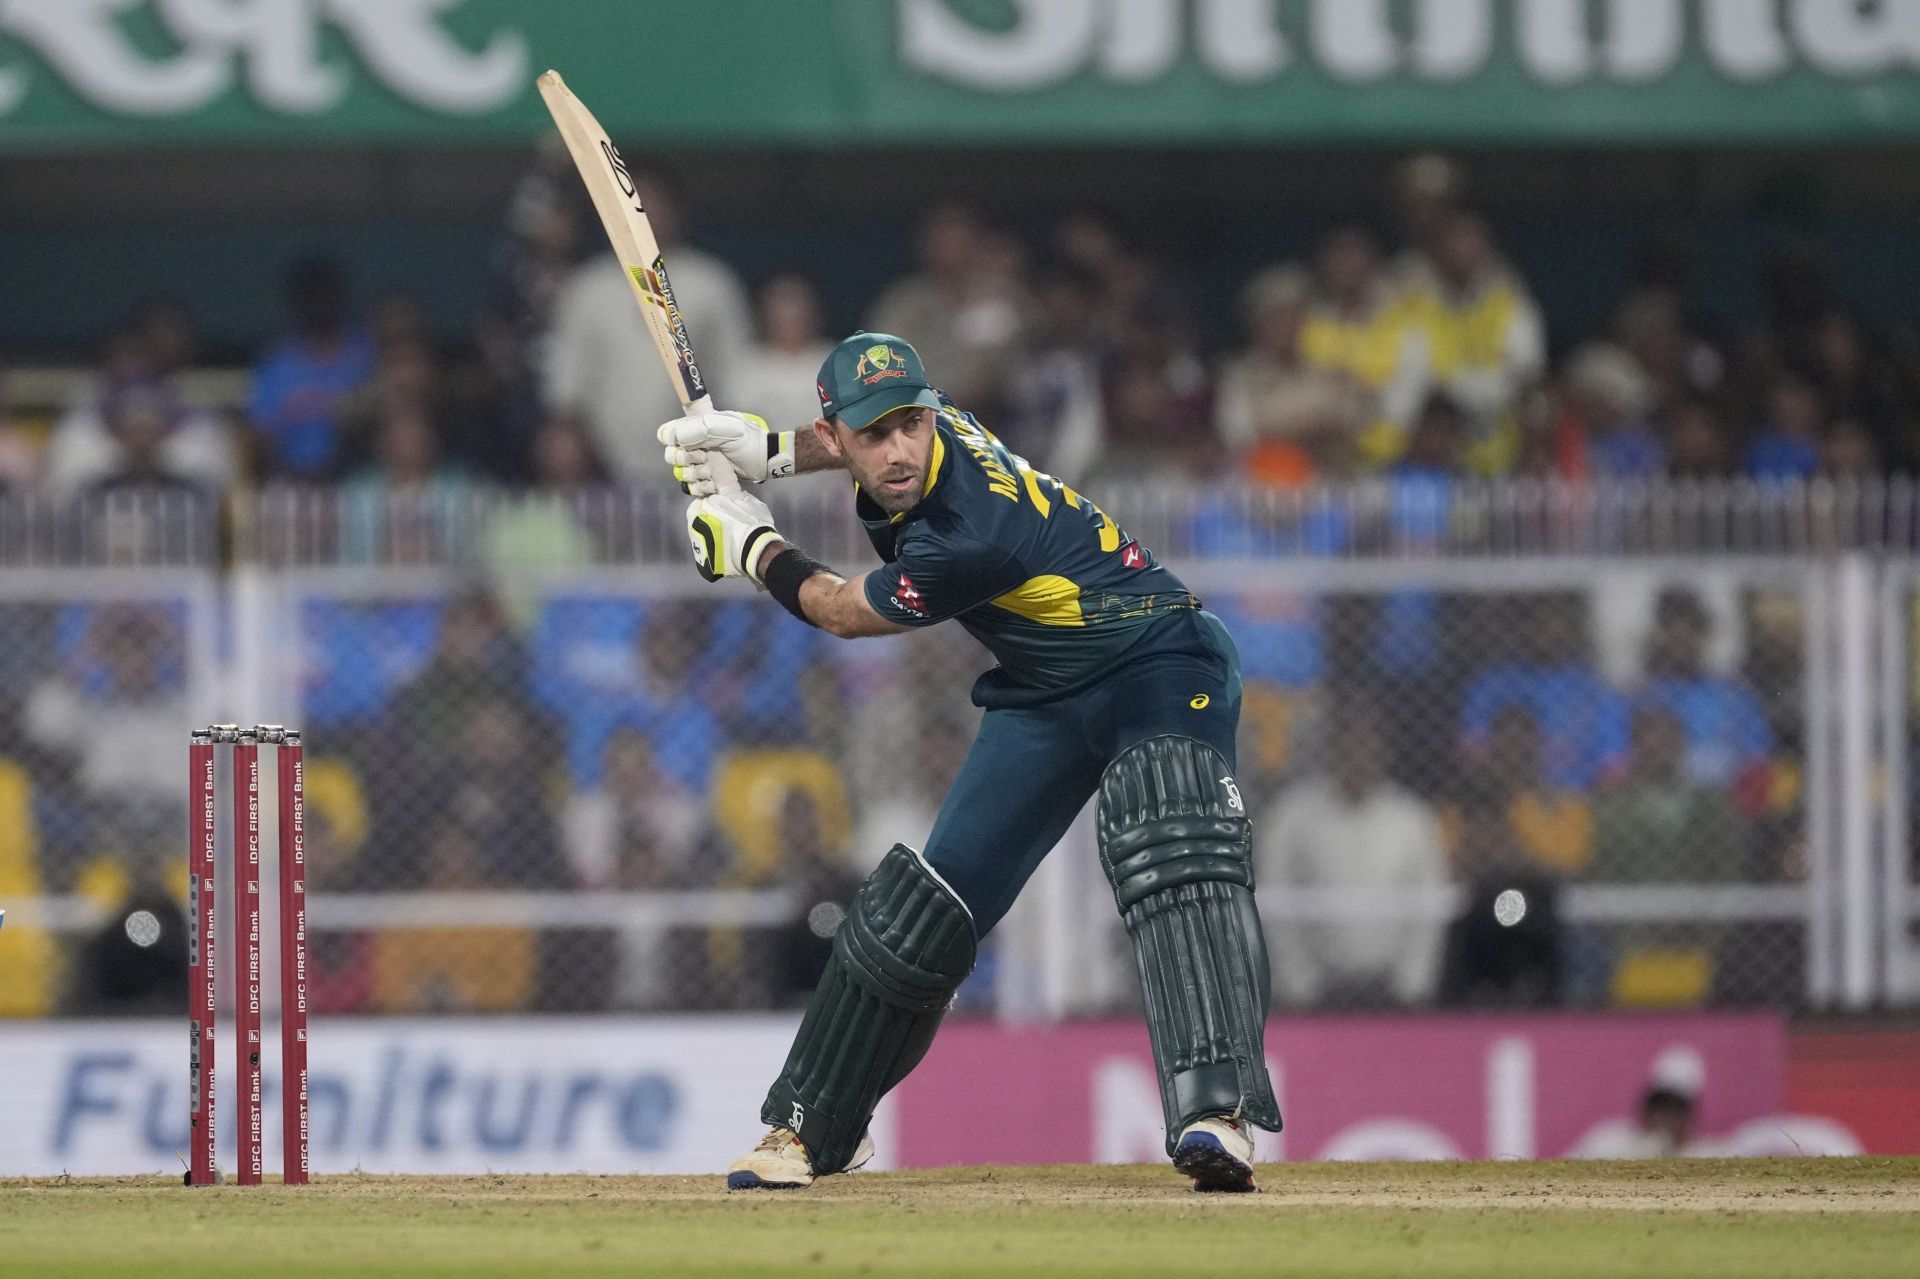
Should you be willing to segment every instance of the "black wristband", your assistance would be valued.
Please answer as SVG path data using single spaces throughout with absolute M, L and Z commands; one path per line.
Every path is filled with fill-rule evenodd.
M 816 573 L 832 573 L 831 569 L 809 557 L 797 548 L 790 546 L 778 554 L 763 570 L 763 582 L 770 595 L 789 612 L 804 622 L 818 626 L 805 614 L 800 601 L 800 590 L 803 583 Z
M 780 535 L 772 525 L 762 525 L 751 530 L 743 541 L 740 567 L 754 582 L 764 585 L 759 575 L 755 573 L 754 567 L 763 548 L 763 543 L 780 539 Z

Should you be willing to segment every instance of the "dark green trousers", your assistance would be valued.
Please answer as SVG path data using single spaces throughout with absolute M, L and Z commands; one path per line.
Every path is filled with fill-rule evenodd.
M 1202 651 L 1155 654 L 1119 664 L 1111 676 L 1070 695 L 1041 706 L 987 710 L 977 737 L 941 809 L 924 852 L 927 861 L 968 905 L 981 939 L 1003 917 L 1030 876 L 1092 796 L 1107 765 L 1130 746 L 1153 737 L 1177 733 L 1213 746 L 1233 767 L 1241 696 L 1239 656 L 1224 627 L 1211 614 L 1201 613 Z

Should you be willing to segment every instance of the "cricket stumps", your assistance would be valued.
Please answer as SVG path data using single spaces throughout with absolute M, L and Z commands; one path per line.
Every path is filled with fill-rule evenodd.
M 306 1184 L 311 1173 L 308 1068 L 308 923 L 305 898 L 304 763 L 300 732 L 275 725 L 218 724 L 190 732 L 189 957 L 190 982 L 189 1129 L 191 1146 L 185 1182 L 190 1185 L 217 1184 L 216 1056 L 218 1043 L 216 933 L 220 751 L 227 753 L 231 808 L 231 916 L 235 1089 L 239 1119 L 235 1182 L 255 1186 L 263 1181 L 265 1118 L 263 1073 L 265 974 L 261 888 L 263 865 L 261 747 L 274 750 L 278 818 L 274 852 L 278 861 L 283 1183 Z

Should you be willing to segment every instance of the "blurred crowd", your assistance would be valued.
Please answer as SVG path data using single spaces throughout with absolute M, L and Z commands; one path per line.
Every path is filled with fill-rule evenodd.
M 311 744 L 306 773 L 308 889 L 315 894 L 522 891 L 567 894 L 584 908 L 552 927 L 316 928 L 310 997 L 317 1012 L 785 1007 L 812 987 L 844 902 L 893 841 L 922 842 L 973 731 L 966 676 L 987 664 L 964 634 L 931 632 L 869 649 L 836 644 L 781 612 L 701 593 L 648 599 L 592 592 L 550 598 L 523 623 L 499 597 L 478 586 L 449 598 L 344 600 L 320 594 L 296 606 L 303 654 L 301 722 Z M 184 602 L 0 603 L 11 657 L 0 673 L 0 899 L 66 894 L 108 909 L 99 931 L 66 948 L 45 932 L 10 930 L 0 1015 L 170 1010 L 183 992 L 185 731 L 192 718 L 193 619 Z M 695 903 L 683 924 L 630 916 L 618 907 L 632 893 L 727 894 L 758 889 L 774 909 L 751 928 L 710 920 Z M 158 920 L 157 932 L 127 922 L 136 911 Z
M 1763 263 L 1759 307 L 1729 315 L 1696 295 L 1688 250 L 1663 239 L 1641 249 L 1634 284 L 1598 332 L 1552 335 L 1494 225 L 1474 207 L 1466 170 L 1448 157 L 1422 154 L 1403 162 L 1378 209 L 1277 255 L 1230 296 L 1200 297 L 1165 254 L 1098 210 L 1069 211 L 1040 236 L 1016 237 L 981 206 L 942 202 L 923 212 L 906 272 L 839 323 L 895 332 L 916 343 L 936 381 L 1038 465 L 1087 483 L 1112 474 L 1180 472 L 1282 488 L 1381 474 L 1605 479 L 1856 476 L 1911 469 L 1920 458 L 1920 347 L 1909 333 L 1872 333 L 1834 292 L 1817 248 L 1784 246 Z M 180 307 L 151 302 L 108 339 L 94 380 L 52 421 L 27 421 L 0 401 L 0 484 L 60 496 L 147 486 L 216 492 L 239 481 L 343 481 L 363 498 L 396 491 L 449 497 L 478 482 L 557 489 L 658 478 L 650 428 L 678 411 L 628 290 L 558 145 L 538 153 L 512 193 L 492 264 L 493 300 L 466 343 L 436 343 L 418 301 L 402 293 L 357 303 L 345 262 L 317 254 L 286 273 L 287 332 L 266 345 L 250 372 L 244 403 L 222 411 L 191 401 L 179 378 L 196 360 L 196 334 Z M 704 368 L 724 404 L 796 426 L 814 417 L 813 375 L 836 332 L 804 263 L 749 283 L 702 247 L 672 181 L 644 173 L 638 179 Z
M 715 600 L 696 585 L 665 595 L 572 590 L 546 599 L 524 619 L 480 586 L 448 599 L 307 597 L 297 606 L 309 763 L 308 886 L 321 894 L 562 892 L 583 904 L 576 918 L 537 927 L 352 928 L 337 917 L 318 931 L 312 1001 L 321 1012 L 781 1007 L 805 996 L 851 889 L 894 841 L 923 842 L 978 722 L 967 692 L 986 655 L 951 627 L 868 645 L 842 644 L 752 600 Z M 1803 617 L 1797 595 L 1689 584 L 1643 589 L 1629 581 L 1573 590 L 1298 594 L 1266 585 L 1210 595 L 1241 647 L 1247 676 L 1238 778 L 1253 817 L 1278 1002 L 1289 1007 L 1691 1005 L 1775 1001 L 1799 988 L 1800 931 L 1759 917 L 1706 923 L 1684 896 L 1643 921 L 1574 920 L 1560 908 L 1569 887 L 1639 885 L 1675 888 L 1796 883 L 1805 875 Z M 0 893 L 70 893 L 117 908 L 101 933 L 68 973 L 8 987 L 25 1008 L 138 1009 L 178 996 L 177 955 L 127 940 L 123 913 L 140 908 L 184 928 L 179 836 L 192 642 L 183 606 L 124 602 L 0 608 L 14 641 L 2 698 Z M 776 897 L 775 922 L 728 923 L 689 905 L 671 922 L 594 908 L 635 893 L 725 894 L 745 889 Z M 988 978 L 967 999 L 992 999 Z
M 314 892 L 766 890 L 786 896 L 794 922 L 776 927 L 590 919 L 543 928 L 323 930 L 316 940 L 314 1006 L 321 1011 L 766 1007 L 802 998 L 822 960 L 839 903 L 892 842 L 922 840 L 972 733 L 966 685 L 985 655 L 950 627 L 879 645 L 836 645 L 775 609 L 682 594 L 521 596 L 494 578 L 451 600 L 307 598 L 297 604 Z M 1406 162 L 1378 221 L 1340 226 L 1248 279 L 1238 298 L 1239 339 L 1221 349 L 1164 262 L 1097 211 L 1063 215 L 1043 243 L 1022 242 L 979 207 L 946 203 L 925 211 L 913 264 L 857 320 L 914 341 L 936 381 L 1038 465 L 1067 477 L 1236 477 L 1264 490 L 1383 475 L 1413 498 L 1394 507 L 1400 534 L 1435 541 L 1453 480 L 1514 475 L 1585 479 L 1858 476 L 1908 468 L 1920 455 L 1920 360 L 1858 322 L 1829 290 L 1817 255 L 1786 253 L 1768 269 L 1761 313 L 1715 316 L 1688 294 L 1684 256 L 1652 251 L 1605 333 L 1552 336 L 1454 162 L 1427 155 Z M 1796 988 L 1797 930 L 1763 923 L 1573 925 L 1558 907 L 1568 885 L 1785 883 L 1802 875 L 1802 633 L 1797 597 L 1668 586 L 1624 605 L 1596 589 L 1533 595 L 1394 589 L 1364 595 L 1208 592 L 1247 659 L 1241 781 L 1258 822 L 1263 895 L 1349 890 L 1463 901 L 1386 926 L 1349 912 L 1272 923 L 1276 999 L 1298 1005 L 1678 1003 L 1774 999 Z M 182 378 L 198 361 L 189 317 L 155 302 L 111 337 L 91 383 L 61 415 L 37 424 L 0 405 L 0 485 L 59 498 L 156 490 L 212 499 L 249 481 L 336 485 L 344 563 L 403 562 L 392 497 L 429 511 L 496 484 L 566 495 L 661 475 L 651 428 L 678 408 L 562 150 L 537 155 L 512 196 L 494 265 L 495 299 L 466 349 L 447 350 L 408 296 L 357 305 L 345 263 L 316 255 L 287 273 L 288 331 L 261 354 L 237 411 L 195 403 Z M 117 906 L 110 925 L 0 998 L 0 1012 L 139 1009 L 178 999 L 177 947 L 140 942 L 122 920 L 134 906 L 182 928 L 178 837 L 194 635 L 185 605 L 124 601 L 0 606 L 0 738 L 0 891 L 66 893 Z M 723 402 L 791 427 L 815 416 L 814 372 L 836 335 L 804 270 L 747 284 L 698 244 L 671 182 L 639 178 L 705 369 Z M 581 564 L 579 527 L 530 509 L 498 523 L 495 563 Z M 1179 536 L 1199 556 L 1263 554 L 1262 530 L 1225 507 L 1197 510 Z M 1337 552 L 1357 534 L 1336 510 L 1305 532 L 1308 548 Z
M 1795 931 L 1755 920 L 1712 926 L 1691 905 L 1660 921 L 1570 920 L 1561 907 L 1568 887 L 1593 885 L 1704 886 L 1795 882 L 1804 875 L 1802 616 L 1794 598 L 1750 591 L 1709 602 L 1692 587 L 1669 585 L 1646 598 L 1603 591 L 1497 595 L 1332 597 L 1320 622 L 1330 645 L 1319 679 L 1299 686 L 1253 659 L 1240 776 L 1253 808 L 1262 893 L 1283 904 L 1308 889 L 1312 910 L 1268 922 L 1278 1000 L 1294 1006 L 1665 1006 L 1774 1000 L 1793 990 L 1799 961 Z M 1242 616 L 1234 628 L 1243 650 L 1265 655 L 1268 625 Z M 1602 648 L 1594 632 L 1607 612 L 1634 622 Z M 1422 618 L 1395 617 L 1411 601 Z

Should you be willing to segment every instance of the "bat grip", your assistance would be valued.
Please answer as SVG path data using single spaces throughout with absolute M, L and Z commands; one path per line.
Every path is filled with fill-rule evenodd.
M 722 456 L 720 465 L 714 477 L 716 495 L 741 491 L 739 480 L 731 465 Z M 704 395 L 684 405 L 685 416 L 703 415 L 715 411 L 711 395 Z

